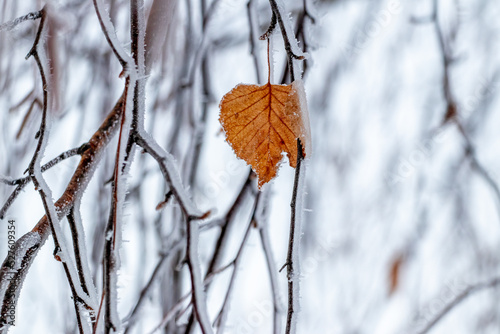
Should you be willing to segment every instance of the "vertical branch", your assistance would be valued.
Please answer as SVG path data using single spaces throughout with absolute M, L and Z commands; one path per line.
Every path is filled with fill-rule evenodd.
M 284 21 L 282 12 L 284 9 L 284 4 L 280 2 L 278 5 L 278 0 L 269 0 L 270 5 L 272 12 L 272 16 L 270 25 L 266 32 L 259 38 L 263 40 L 268 39 L 278 23 L 283 38 L 284 46 L 287 56 L 287 60 L 288 66 L 290 70 L 291 82 L 295 81 L 295 72 L 294 59 L 301 60 L 306 59 L 302 52 L 298 47 L 294 32 L 290 25 L 289 21 Z M 293 38 L 293 41 L 290 39 Z
M 124 166 L 126 154 L 126 148 L 124 144 L 128 141 L 131 129 L 132 117 L 132 111 L 130 105 L 136 84 L 135 78 L 130 76 L 126 78 L 125 93 L 127 98 L 124 107 L 116 153 L 114 171 L 114 176 L 112 184 L 111 209 L 109 218 L 105 233 L 105 239 L 103 269 L 103 293 L 105 297 L 104 319 L 105 321 L 105 333 L 109 334 L 112 330 L 116 332 L 120 329 L 120 321 L 117 310 L 117 272 L 119 265 L 119 250 L 121 239 L 121 234 L 124 202 L 127 185 L 122 170 Z
M 93 281 L 87 256 L 87 248 L 85 245 L 85 237 L 84 230 L 79 210 L 80 206 L 80 201 L 77 201 L 71 209 L 67 217 L 73 240 L 73 244 L 76 266 L 82 290 L 90 297 L 94 305 L 97 305 L 97 301 L 96 288 Z M 96 321 L 94 315 L 92 314 L 92 322 Z
M 81 288 L 75 269 L 68 251 L 62 231 L 59 224 L 59 220 L 53 200 L 51 191 L 43 177 L 41 167 L 41 159 L 43 155 L 47 144 L 50 125 L 48 120 L 49 86 L 45 72 L 44 63 L 41 58 L 46 58 L 38 52 L 39 43 L 42 35 L 47 14 L 46 7 L 42 9 L 40 25 L 33 46 L 25 58 L 27 59 L 32 55 L 36 62 L 42 82 L 43 92 L 42 118 L 39 130 L 37 134 L 38 141 L 36 149 L 28 168 L 29 174 L 37 191 L 39 192 L 49 224 L 52 234 L 55 246 L 54 257 L 62 263 L 66 275 L 72 292 L 79 331 L 81 334 L 88 330 L 88 325 L 84 319 L 82 312 L 83 305 L 92 310 L 95 306 L 86 293 Z
M 48 216 L 46 214 L 36 225 L 32 230 L 24 235 L 15 243 L 13 251 L 15 260 L 14 264 L 7 261 L 3 263 L 0 269 L 0 295 L 2 299 L 2 308 L 0 322 L 0 333 L 6 333 L 10 325 L 6 321 L 6 310 L 11 307 L 16 306 L 20 293 L 22 287 L 29 270 L 39 250 L 49 236 L 51 227 L 48 220 Z M 87 148 L 79 151 L 82 156 L 79 164 L 65 190 L 63 194 L 55 204 L 57 210 L 58 220 L 69 214 L 75 200 L 80 199 L 88 184 L 96 168 L 102 157 L 103 152 L 116 132 L 121 114 L 122 106 L 124 102 L 124 96 L 122 95 L 117 102 L 115 106 L 96 132 L 92 136 L 88 142 Z M 49 169 L 52 161 L 46 164 Z M 6 279 L 7 275 L 11 276 L 9 280 Z M 73 299 L 77 302 L 77 297 Z
M 119 42 L 117 37 L 116 32 L 111 21 L 108 12 L 104 8 L 102 0 L 93 0 L 94 7 L 103 33 L 110 47 L 118 60 L 124 69 L 125 70 L 129 70 L 126 66 L 131 64 L 129 56 L 121 46 Z
M 291 216 L 288 251 L 286 263 L 288 284 L 288 307 L 285 334 L 295 333 L 296 329 L 296 319 L 299 306 L 299 280 L 300 276 L 299 265 L 299 246 L 301 229 L 302 202 L 304 179 L 304 172 L 302 162 L 304 158 L 301 140 L 297 138 L 297 164 L 295 172 L 293 191 L 291 202 Z

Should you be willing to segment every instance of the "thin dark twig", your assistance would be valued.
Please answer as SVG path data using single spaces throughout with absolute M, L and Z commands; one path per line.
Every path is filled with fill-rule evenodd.
M 251 169 L 245 181 L 232 204 L 220 223 L 221 229 L 220 233 L 215 244 L 214 251 L 210 260 L 206 274 L 205 279 L 214 273 L 219 264 L 229 239 L 230 232 L 234 218 L 239 209 L 243 204 L 243 200 L 249 188 L 250 188 L 253 177 L 253 172 Z M 185 333 L 190 333 L 194 324 L 194 316 L 192 313 L 186 327 Z M 206 286 L 208 290 L 210 286 L 210 282 L 209 281 Z
M 124 321 L 125 323 L 126 321 L 124 333 L 128 333 L 137 320 L 137 316 L 144 302 L 151 292 L 151 288 L 153 287 L 154 283 L 161 273 L 165 262 L 172 254 L 176 253 L 178 249 L 182 246 L 182 241 L 178 241 L 173 243 L 171 247 L 168 251 L 161 254 L 160 258 L 149 280 L 145 286 L 142 290 L 138 299 L 136 303 L 131 311 Z
M 283 38 L 284 46 L 285 50 L 287 54 L 287 60 L 290 71 L 291 81 L 294 82 L 295 78 L 293 62 L 294 59 L 301 60 L 306 58 L 302 55 L 298 55 L 293 52 L 290 40 L 293 36 L 288 36 L 282 16 L 279 8 L 275 0 L 269 0 L 270 5 L 272 10 L 272 14 L 271 23 L 268 29 L 265 34 L 261 36 L 261 39 L 268 39 L 271 34 L 275 28 L 276 24 L 276 19 L 280 29 Z
M 33 88 L 29 93 L 16 104 L 13 106 L 9 108 L 9 113 L 11 113 L 15 112 L 32 97 L 35 92 L 35 88 Z M 36 98 L 35 100 L 37 100 Z
M 207 271 L 207 276 L 211 274 L 219 264 L 221 258 L 227 242 L 230 228 L 238 209 L 243 203 L 244 196 L 251 185 L 253 171 L 250 170 L 247 178 L 241 188 L 238 194 L 230 208 L 227 212 L 224 218 L 224 222 L 221 227 L 221 231 L 215 245 L 215 250 L 210 261 Z
M 447 107 L 442 123 L 443 124 L 450 122 L 454 123 L 465 141 L 465 154 L 470 161 L 472 166 L 492 189 L 497 200 L 496 202 L 498 211 L 500 212 L 500 188 L 499 186 L 487 171 L 487 170 L 481 163 L 477 157 L 476 150 L 472 141 L 467 134 L 466 130 L 458 116 L 458 109 L 456 101 L 452 93 L 450 67 L 453 61 L 453 60 L 449 46 L 450 43 L 447 44 L 445 40 L 445 36 L 439 21 L 439 5 L 437 0 L 434 0 L 433 14 L 431 15 L 438 40 L 443 62 L 443 92 Z
M 92 176 L 102 156 L 103 152 L 118 129 L 117 125 L 120 118 L 124 96 L 122 95 L 118 100 L 115 106 L 103 122 L 97 131 L 93 134 L 88 143 L 89 149 L 83 152 L 80 162 L 64 192 L 55 204 L 59 220 L 66 215 L 67 215 L 73 206 L 74 201 L 80 198 L 87 187 Z M 50 227 L 47 215 L 44 215 L 32 230 L 21 237 L 14 245 L 17 261 L 21 262 L 21 267 L 10 277 L 9 284 L 5 278 L 5 273 L 10 272 L 9 264 L 5 262 L 0 269 L 0 287 L 8 283 L 7 291 L 3 297 L 2 311 L 0 323 L 5 324 L 4 309 L 15 307 L 19 298 L 21 288 L 31 266 L 40 248 L 44 244 L 50 233 Z M 26 240 L 32 240 L 33 245 L 26 248 Z
M 293 253 L 297 243 L 300 241 L 296 239 L 297 233 L 296 233 L 297 209 L 302 209 L 296 207 L 297 201 L 299 181 L 302 162 L 304 158 L 303 153 L 303 148 L 300 139 L 297 139 L 297 164 L 295 172 L 294 184 L 291 203 L 291 219 L 290 226 L 288 250 L 286 262 L 288 283 L 288 307 L 286 325 L 285 333 L 290 334 L 292 330 L 292 323 L 294 320 L 295 315 L 294 314 L 297 310 L 294 309 L 294 301 L 299 296 L 294 295 L 296 282 L 294 276 L 300 274 L 294 272 L 294 259 L 299 255 Z
M 18 139 L 20 138 L 22 133 L 35 106 L 36 105 L 40 107 L 41 109 L 42 105 L 38 98 L 35 98 L 28 109 L 28 110 L 25 115 L 21 124 L 16 135 L 16 139 Z
M 427 324 L 422 330 L 418 331 L 418 334 L 425 334 L 429 332 L 436 324 L 455 307 L 468 297 L 469 297 L 475 293 L 485 289 L 494 287 L 500 285 L 500 277 L 496 277 L 490 281 L 481 283 L 474 285 L 469 286 L 446 305 L 443 308 L 432 320 L 427 323 Z
M 122 161 L 122 149 L 124 136 L 124 132 L 128 132 L 126 116 L 127 103 L 127 99 L 123 106 L 123 112 L 115 157 L 115 161 L 112 186 L 111 203 L 111 207 L 107 225 L 105 231 L 105 238 L 103 268 L 103 294 L 105 294 L 104 315 L 105 334 L 109 334 L 112 330 L 116 332 L 119 328 L 116 305 L 117 300 L 116 298 L 118 261 L 117 238 L 117 234 L 122 230 L 118 223 L 121 218 L 120 214 L 124 199 L 120 194 L 126 190 L 121 188 L 126 186 L 122 180 L 123 175 L 121 163 Z M 125 96 L 129 95 L 131 89 L 134 89 L 136 82 L 127 77 L 125 85 Z
M 80 202 L 77 202 L 71 209 L 69 214 L 66 216 L 69 224 L 72 237 L 74 253 L 77 271 L 80 281 L 80 285 L 82 289 L 86 294 L 95 298 L 95 286 L 90 275 L 90 270 L 84 245 L 86 236 L 82 235 L 83 229 L 79 210 Z M 90 315 L 92 323 L 95 323 L 96 319 L 94 310 L 93 309 Z
M 260 40 L 264 40 L 269 39 L 270 36 L 274 31 L 276 27 L 277 22 L 277 18 L 275 13 L 274 11 L 272 12 L 271 21 L 268 28 L 264 34 L 259 37 Z
M 183 296 L 182 296 L 172 308 L 167 312 L 162 321 L 150 334 L 158 332 L 167 325 L 169 321 L 173 319 L 175 315 L 182 307 L 184 302 L 192 295 L 192 291 L 190 291 Z M 221 273 L 233 266 L 235 260 L 233 259 L 232 261 L 216 270 L 206 277 L 203 282 L 205 287 L 212 282 L 216 275 Z M 192 305 L 192 301 L 190 301 L 185 309 L 186 310 Z M 179 312 L 182 313 L 184 312 Z
M 24 188 L 31 180 L 31 176 L 26 176 L 26 177 L 13 180 L 9 180 L 4 178 L 0 178 L 0 183 L 2 183 L 13 186 L 17 186 L 6 201 L 0 210 L 0 219 L 2 219 L 9 208 L 20 193 Z M 82 155 L 86 148 L 88 148 L 88 143 L 86 143 L 81 146 L 77 148 L 72 149 L 62 153 L 42 166 L 41 169 L 42 173 L 58 164 L 60 162 L 68 158 L 72 157 L 76 155 Z
M 92 309 L 92 306 L 85 300 L 88 295 L 84 296 L 80 295 L 76 286 L 78 278 L 73 275 L 71 269 L 73 270 L 71 260 L 66 256 L 67 251 L 63 245 L 62 234 L 58 225 L 59 221 L 56 213 L 54 204 L 52 201 L 50 191 L 42 176 L 40 163 L 39 161 L 45 149 L 48 123 L 47 121 L 48 115 L 48 83 L 42 62 L 38 53 L 38 48 L 47 14 L 45 7 L 40 11 L 42 11 L 40 23 L 33 46 L 27 55 L 26 59 L 33 55 L 37 64 L 42 82 L 43 92 L 42 117 L 40 128 L 38 132 L 38 143 L 28 169 L 35 188 L 39 193 L 43 204 L 53 237 L 55 248 L 54 255 L 57 260 L 61 261 L 72 292 L 78 327 L 80 333 L 84 334 L 84 321 L 80 305 L 84 305 L 88 309 Z M 62 259 L 59 253 L 64 254 Z
M 60 154 L 45 164 L 41 166 L 41 171 L 44 172 L 58 164 L 60 162 L 66 159 L 77 155 L 81 155 L 84 150 L 88 147 L 87 142 L 81 146 L 76 148 L 71 149 Z M 4 178 L 0 178 L 0 182 L 11 186 L 18 185 L 26 184 L 30 182 L 32 177 L 27 176 L 26 177 L 10 180 Z
M 116 34 L 114 30 L 112 31 L 108 31 L 112 28 L 109 17 L 105 17 L 101 11 L 105 11 L 100 7 L 103 4 L 98 0 L 93 0 L 94 7 L 103 33 L 107 41 L 113 52 L 123 68 L 126 69 L 127 65 L 127 61 L 120 51 L 119 46 L 115 45 L 116 39 L 112 39 L 111 34 L 116 38 Z M 108 15 L 107 13 L 104 15 Z
M 143 136 L 143 134 L 136 134 L 135 138 L 135 142 L 140 146 L 150 155 L 156 160 L 168 185 L 171 192 L 176 199 L 180 206 L 182 211 L 188 219 L 201 219 L 206 218 L 207 213 L 203 214 L 196 212 L 192 212 L 192 208 L 189 207 L 189 203 L 186 203 L 183 199 L 181 192 L 184 189 L 177 189 L 174 184 L 171 173 L 166 163 L 167 156 L 166 158 L 167 153 L 161 150 L 160 146 L 154 146 L 147 140 Z
M 28 20 L 36 20 L 40 18 L 42 18 L 43 13 L 41 12 L 44 10 L 39 10 L 41 11 L 31 12 L 22 16 L 10 21 L 0 24 L 0 31 L 9 31 L 13 29 L 19 24 Z

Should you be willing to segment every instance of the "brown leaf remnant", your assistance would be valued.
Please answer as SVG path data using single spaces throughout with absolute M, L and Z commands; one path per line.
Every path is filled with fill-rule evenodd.
M 282 152 L 286 153 L 291 167 L 295 168 L 297 163 L 297 141 L 299 137 L 304 145 L 303 155 L 306 156 L 309 129 L 307 117 L 303 117 L 305 103 L 302 83 L 297 81 L 289 85 L 275 85 L 268 83 L 262 86 L 241 84 L 237 86 L 223 97 L 220 104 L 220 122 L 225 132 L 227 141 L 233 148 L 237 156 L 250 164 L 258 176 L 259 188 L 276 176 L 279 164 L 282 159 Z
M 401 276 L 401 271 L 405 261 L 405 258 L 403 254 L 399 254 L 392 262 L 390 265 L 389 276 L 389 296 L 391 296 L 398 288 L 400 284 Z

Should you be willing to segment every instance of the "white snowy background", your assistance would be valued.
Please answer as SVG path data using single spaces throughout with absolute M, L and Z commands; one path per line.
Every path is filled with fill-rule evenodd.
M 458 117 L 473 147 L 475 162 L 468 153 L 466 141 L 454 122 L 443 123 L 447 107 L 443 91 L 443 57 L 432 16 L 434 0 L 328 0 L 307 3 L 315 22 L 306 19 L 308 68 L 304 79 L 309 106 L 313 153 L 306 161 L 307 180 L 301 244 L 302 278 L 298 333 L 359 334 L 417 334 L 469 287 L 489 281 L 500 275 L 500 252 L 499 133 L 500 5 L 497 1 L 439 0 L 438 20 L 453 59 L 449 69 L 451 91 L 458 106 Z M 44 161 L 84 142 L 92 135 L 119 95 L 123 85 L 118 62 L 111 56 L 90 2 L 53 1 L 58 21 L 57 33 L 59 107 L 55 114 Z M 246 1 L 220 0 L 207 29 L 211 92 L 202 152 L 195 185 L 189 190 L 200 209 L 211 209 L 213 217 L 224 214 L 248 174 L 248 167 L 236 158 L 220 131 L 217 102 L 238 83 L 257 83 L 250 47 Z M 40 120 L 38 108 L 20 138 L 15 138 L 30 102 L 10 112 L 34 87 L 41 97 L 41 84 L 33 60 L 23 60 L 32 44 L 38 22 L 27 21 L 11 31 L 0 31 L 0 175 L 11 178 L 21 177 L 30 160 L 35 144 L 34 134 Z M 159 258 L 155 206 L 164 196 L 163 181 L 152 158 L 141 158 L 137 152 L 128 187 L 143 187 L 140 203 L 131 195 L 126 200 L 119 280 L 119 313 L 125 318 Z M 53 259 L 53 243 L 51 237 L 42 248 L 26 279 L 17 308 L 17 323 L 9 333 L 74 333 L 74 311 L 62 265 Z M 232 298 L 226 333 L 272 333 L 272 298 L 265 260 L 256 230 L 248 241 Z M 166 149 L 175 125 L 173 92 L 182 66 L 187 13 L 186 2 L 181 0 L 162 65 L 153 69 L 147 92 L 146 126 Z M 440 320 L 428 333 L 498 333 L 500 327 L 499 289 L 494 287 L 471 293 Z M 113 152 L 111 148 L 83 196 L 82 213 L 91 265 L 99 288 L 102 270 L 92 247 L 101 221 L 107 221 L 110 188 L 100 186 L 111 177 Z M 285 263 L 294 171 L 285 162 L 270 189 L 268 226 L 277 269 Z M 0 222 L 0 259 L 6 257 L 6 220 L 15 218 L 17 238 L 30 231 L 43 214 L 43 207 L 32 185 L 28 185 Z M 55 198 L 59 198 L 79 159 L 71 157 L 44 174 Z M 133 332 L 148 333 L 160 323 L 163 312 L 157 306 L 163 290 L 159 286 L 144 305 L 142 321 Z M 0 1 L 0 24 L 42 7 L 41 1 Z M 231 260 L 240 245 L 252 205 L 249 199 L 237 217 L 230 246 L 222 264 Z M 219 274 L 208 292 L 209 314 L 213 320 L 223 299 L 231 271 Z M 128 2 L 113 1 L 117 35 L 128 50 Z M 273 34 L 273 81 L 280 81 L 285 58 L 280 32 Z M 207 263 L 218 231 L 212 230 L 200 235 L 200 261 Z M 266 30 L 271 14 L 266 0 L 255 1 L 260 34 Z M 181 131 L 173 152 L 183 174 L 183 155 L 190 143 L 189 133 Z M 201 44 L 198 1 L 191 1 L 195 30 L 192 36 L 193 54 Z M 266 78 L 266 42 L 257 45 L 261 77 Z M 293 22 L 302 8 L 302 1 L 285 1 Z M 286 273 L 279 274 L 283 307 L 286 302 Z M 0 183 L 0 201 L 5 201 L 12 189 Z M 398 284 L 391 289 L 391 272 L 397 266 Z M 173 215 L 164 215 L 162 222 L 168 231 Z M 181 295 L 189 291 L 189 276 L 184 274 L 185 282 Z M 187 315 L 177 320 L 180 325 L 187 320 Z

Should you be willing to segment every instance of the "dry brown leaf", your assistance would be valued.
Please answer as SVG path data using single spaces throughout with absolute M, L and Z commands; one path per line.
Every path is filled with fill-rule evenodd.
M 400 284 L 400 279 L 402 266 L 404 265 L 405 258 L 403 254 L 399 254 L 392 262 L 390 266 L 389 275 L 389 295 L 392 295 L 398 288 Z
M 250 164 L 258 176 L 259 180 L 259 188 L 276 176 L 283 151 L 287 154 L 290 166 L 295 168 L 297 163 L 297 139 L 300 138 L 303 145 L 303 152 L 304 158 L 309 151 L 309 126 L 306 107 L 304 90 L 301 81 L 296 81 L 289 85 L 275 85 L 268 83 L 262 86 L 241 84 L 237 86 L 223 97 L 220 104 L 220 122 L 226 135 L 226 140 L 233 148 L 237 156 Z

